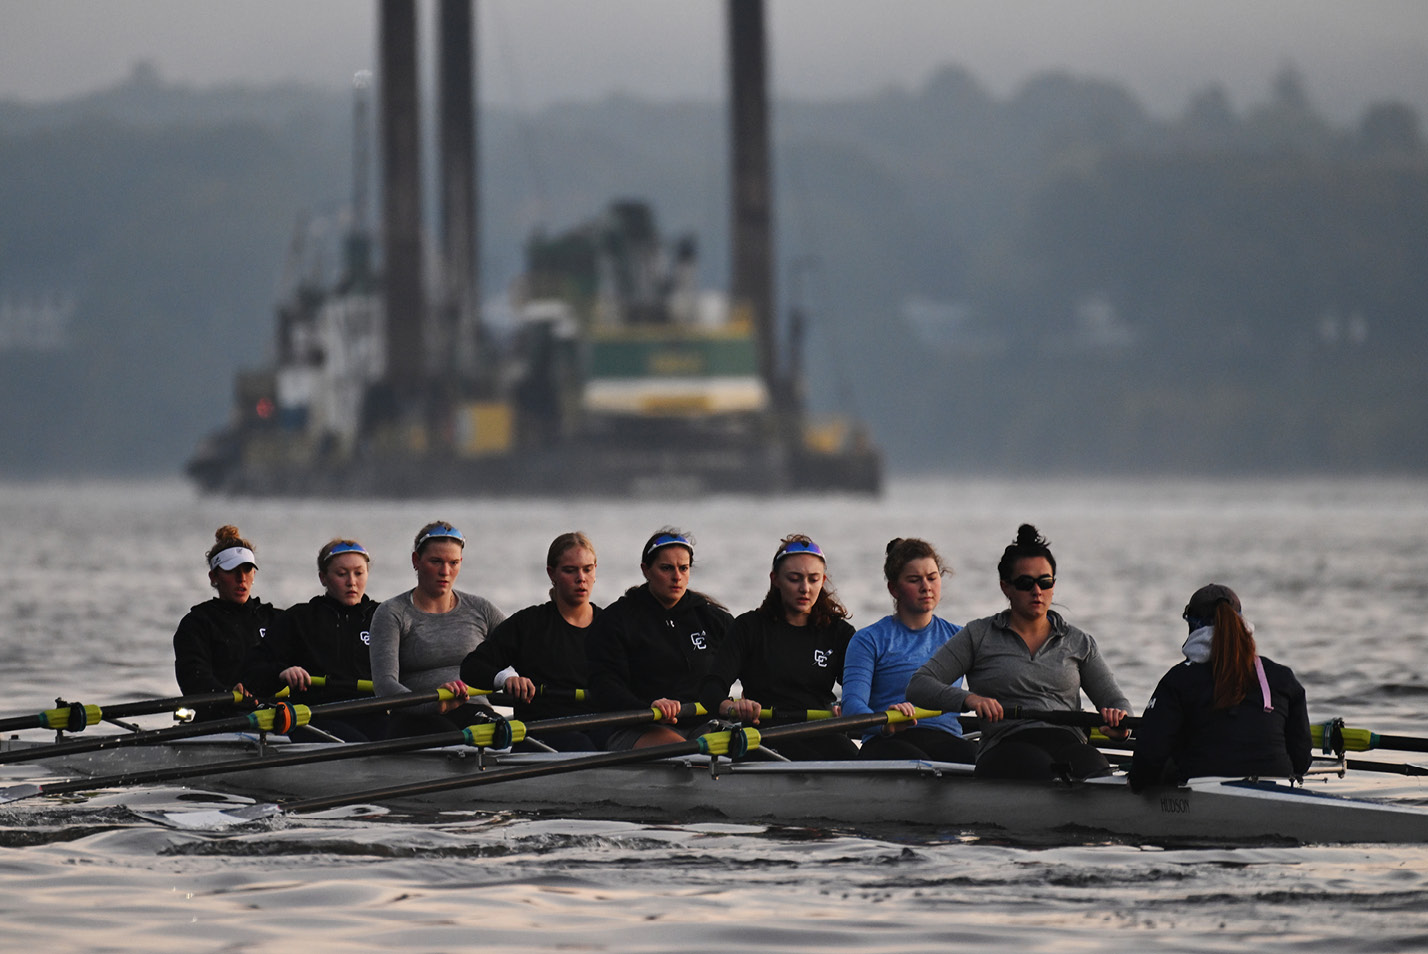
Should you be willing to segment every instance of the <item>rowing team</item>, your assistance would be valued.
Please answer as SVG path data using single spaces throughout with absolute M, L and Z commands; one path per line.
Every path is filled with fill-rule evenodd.
M 594 544 L 583 532 L 562 533 L 547 550 L 550 600 L 506 616 L 486 599 L 456 588 L 466 540 L 454 525 L 434 521 L 416 535 L 411 554 L 416 586 L 379 604 L 365 594 L 371 555 L 354 539 L 333 539 L 317 553 L 320 594 L 283 612 L 251 595 L 258 564 L 254 546 L 232 526 L 221 527 L 207 557 L 215 598 L 191 608 L 174 635 L 177 680 L 184 694 L 236 688 L 258 697 L 286 686 L 311 703 L 336 698 L 340 690 L 312 685 L 317 674 L 335 685 L 371 678 L 378 696 L 446 688 L 454 698 L 390 715 L 316 719 L 312 737 L 347 740 L 423 734 L 466 725 L 492 711 L 482 692 L 503 691 L 521 721 L 649 707 L 661 713 L 657 724 L 545 736 L 541 742 L 558 750 L 630 749 L 687 739 L 710 729 L 704 718 L 678 720 L 682 703 L 696 700 L 720 719 L 758 723 L 762 714 L 829 709 L 849 715 L 894 709 L 912 717 L 914 705 L 948 714 L 868 731 L 858 742 L 837 733 L 787 741 L 779 753 L 791 759 L 926 759 L 975 764 L 979 776 L 1037 778 L 1107 774 L 1110 764 L 1078 728 L 1004 718 L 1005 710 L 1078 710 L 1083 691 L 1104 718 L 1103 732 L 1122 740 L 1131 707 L 1091 636 L 1051 609 L 1057 560 L 1036 528 L 1023 524 L 997 564 L 1006 610 L 959 626 L 936 615 L 947 566 L 931 543 L 898 537 L 887 545 L 884 573 L 894 612 L 856 632 L 829 579 L 826 554 L 805 534 L 784 536 L 774 555 L 762 605 L 735 618 L 717 600 L 689 588 L 696 544 L 689 533 L 670 527 L 654 533 L 640 550 L 642 582 L 602 609 L 591 601 L 598 567 Z M 1187 661 L 1166 673 L 1146 707 L 1137 735 L 1130 779 L 1134 787 L 1201 776 L 1301 777 L 1309 766 L 1312 746 L 1305 693 L 1290 669 L 1260 656 L 1235 592 L 1211 583 L 1195 592 L 1182 615 L 1191 630 L 1183 648 Z M 956 712 L 975 711 L 983 729 L 977 743 L 964 738 Z

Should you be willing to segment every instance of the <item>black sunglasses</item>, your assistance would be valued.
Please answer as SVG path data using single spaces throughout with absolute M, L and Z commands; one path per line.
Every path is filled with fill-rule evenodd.
M 1050 575 L 1035 577 L 1028 575 L 1023 575 L 1009 581 L 1010 585 L 1020 591 L 1029 592 L 1035 587 L 1045 590 L 1051 590 L 1055 584 L 1055 577 Z

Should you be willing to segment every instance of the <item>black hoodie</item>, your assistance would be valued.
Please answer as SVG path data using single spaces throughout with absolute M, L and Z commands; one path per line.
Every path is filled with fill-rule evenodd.
M 347 686 L 311 690 L 303 695 L 303 702 L 310 704 L 327 700 L 354 698 L 351 683 L 372 678 L 369 651 L 371 620 L 379 603 L 365 595 L 357 605 L 349 606 L 325 594 L 318 594 L 307 602 L 294 605 L 277 617 L 260 643 L 251 651 L 242 671 L 244 687 L 256 695 L 271 695 L 285 686 L 278 674 L 289 667 L 300 666 L 313 676 L 321 676 Z
M 733 620 L 730 614 L 697 592 L 687 591 L 674 606 L 666 610 L 650 593 L 647 584 L 632 589 L 596 617 L 586 643 L 590 669 L 589 684 L 591 703 L 600 711 L 615 711 L 648 707 L 655 699 L 668 698 L 686 702 L 697 701 L 700 687 Z
M 244 660 L 250 649 L 258 643 L 279 612 L 271 605 L 252 596 L 241 604 L 215 598 L 192 607 L 182 619 L 173 638 L 176 678 L 181 691 L 185 695 L 232 689 L 242 680 Z M 231 706 L 201 708 L 199 718 L 211 718 L 236 712 Z

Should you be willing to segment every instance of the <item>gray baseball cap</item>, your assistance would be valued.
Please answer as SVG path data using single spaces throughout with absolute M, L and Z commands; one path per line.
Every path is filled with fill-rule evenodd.
M 1208 624 L 1214 619 L 1217 604 L 1222 601 L 1228 602 L 1237 614 L 1242 611 L 1241 603 L 1236 593 L 1227 586 L 1217 583 L 1213 583 L 1200 587 L 1191 597 L 1182 614 L 1185 620 L 1196 619 Z

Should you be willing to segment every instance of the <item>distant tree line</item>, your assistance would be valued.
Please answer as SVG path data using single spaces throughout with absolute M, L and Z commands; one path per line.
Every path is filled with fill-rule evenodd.
M 1120 85 L 1057 74 L 1036 77 L 1007 99 L 990 96 L 967 72 L 949 67 L 919 89 L 833 103 L 778 102 L 774 112 L 780 294 L 810 316 L 805 367 L 813 406 L 864 416 L 896 468 L 1007 472 L 1421 472 L 1428 468 L 1428 399 L 1418 383 L 1428 330 L 1428 162 L 1417 110 L 1403 102 L 1368 103 L 1357 121 L 1338 127 L 1318 114 L 1298 72 L 1283 70 L 1263 103 L 1237 112 L 1222 89 L 1205 89 L 1176 118 L 1154 118 Z M 296 87 L 192 91 L 142 70 L 112 91 L 49 105 L 0 104 L 0 304 L 28 316 L 34 302 L 66 301 L 64 336 L 0 339 L 0 474 L 174 472 L 201 435 L 227 418 L 234 371 L 266 360 L 272 336 L 272 304 L 297 274 L 331 274 L 351 186 L 351 105 L 344 95 Z M 520 250 L 534 229 L 562 229 L 627 196 L 650 199 L 666 232 L 698 235 L 705 283 L 722 287 L 727 272 L 723 110 L 710 104 L 655 104 L 620 96 L 595 105 L 553 107 L 531 116 L 496 110 L 482 117 L 483 289 L 493 302 L 521 269 Z

